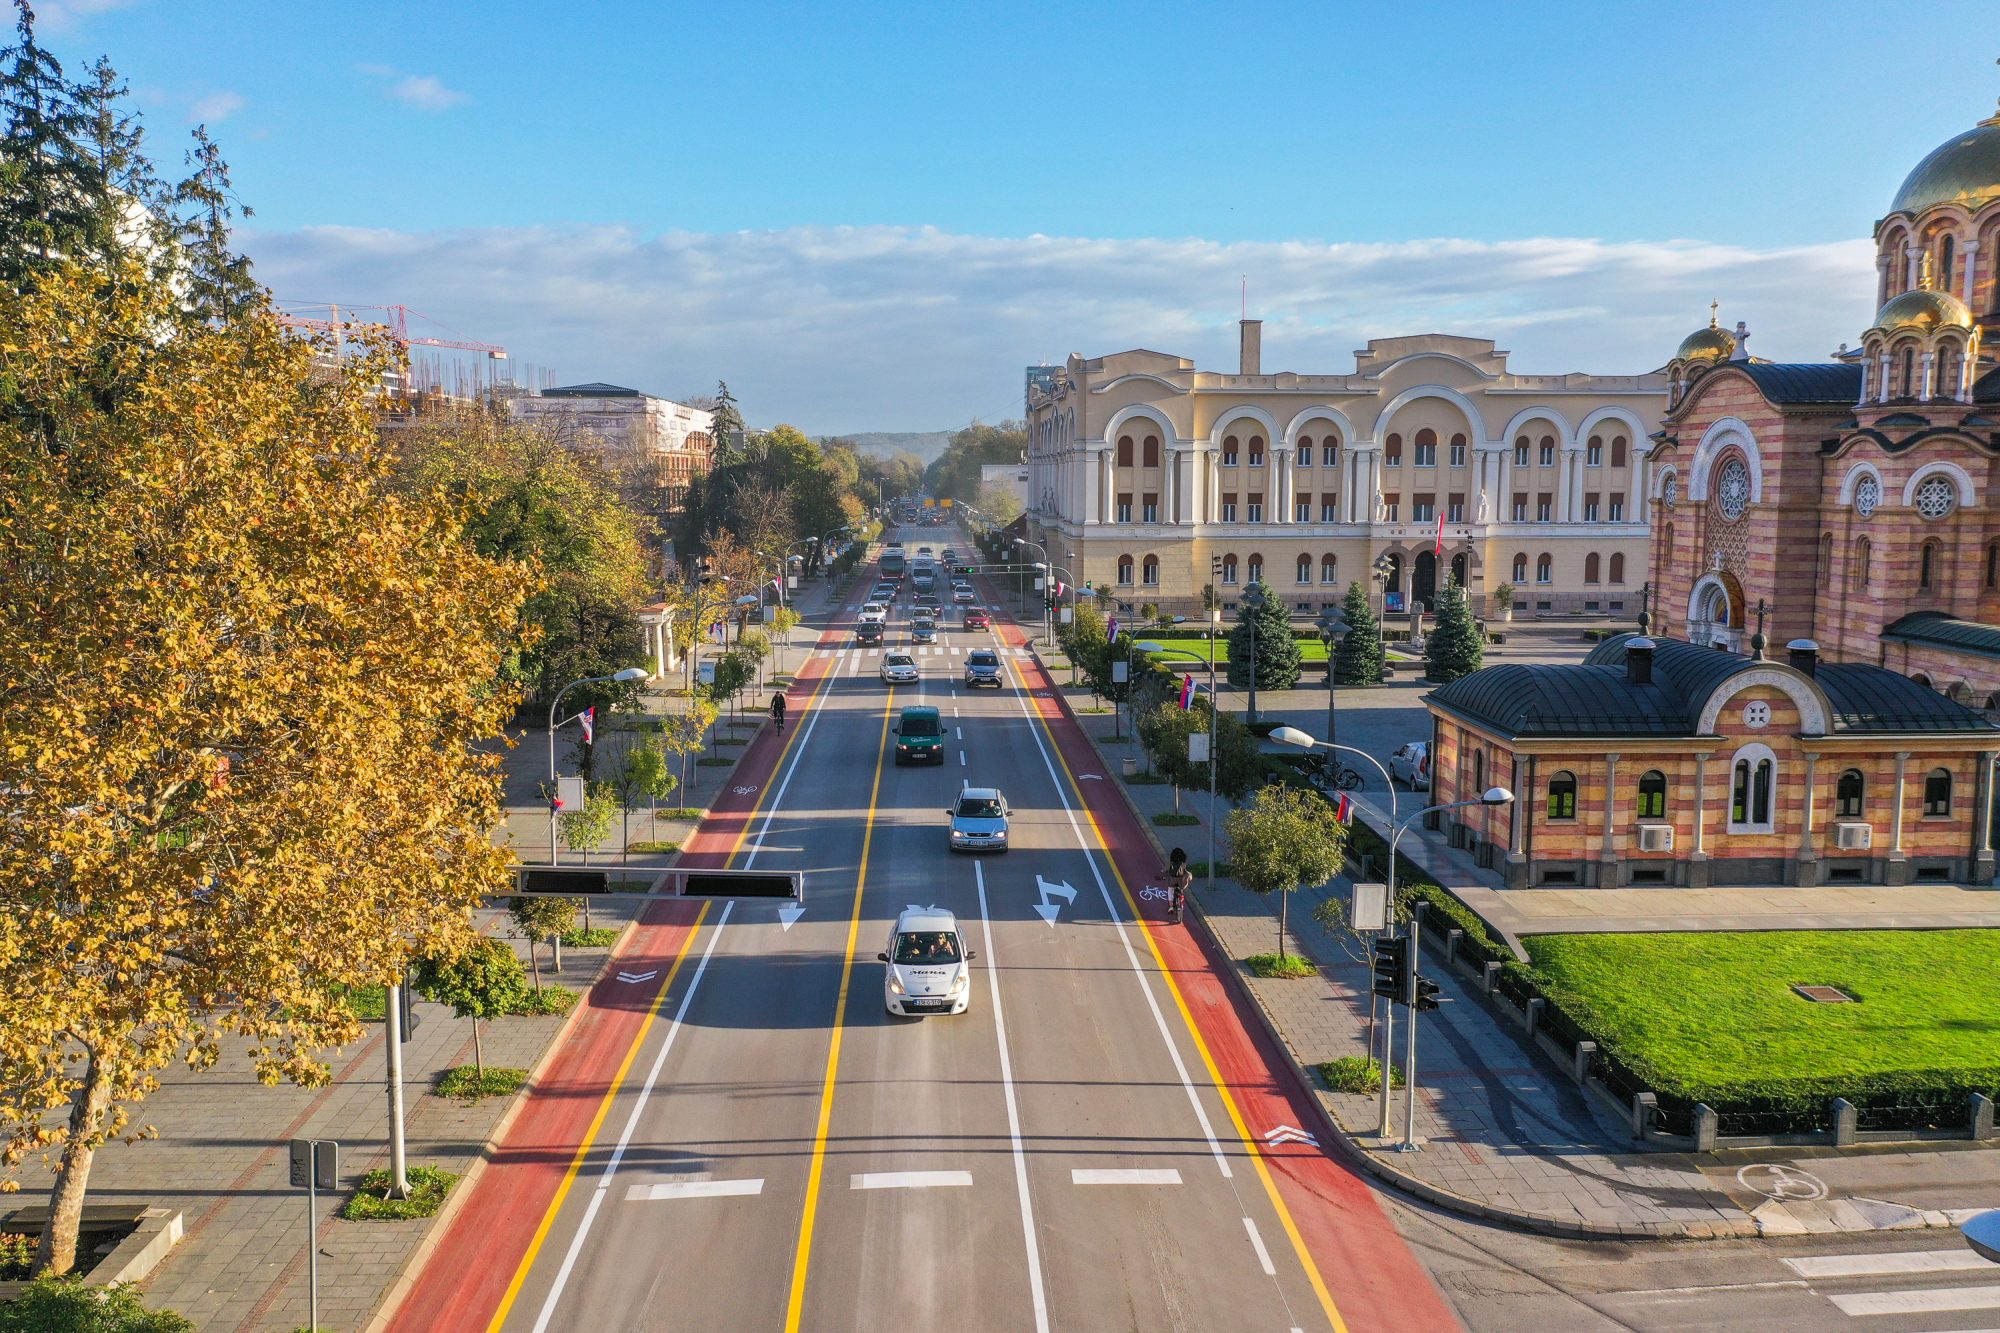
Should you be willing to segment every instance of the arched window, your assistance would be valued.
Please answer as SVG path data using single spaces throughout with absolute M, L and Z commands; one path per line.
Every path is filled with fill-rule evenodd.
M 1641 818 L 1664 818 L 1666 813 L 1666 778 L 1661 770 L 1649 770 L 1640 778 L 1637 791 L 1637 815 Z
M 1250 583 L 1254 584 L 1263 582 L 1264 561 L 1261 554 L 1252 554 L 1247 561 L 1247 576 Z
M 1160 441 L 1158 437 L 1149 435 L 1144 440 L 1142 451 L 1142 465 L 1149 468 L 1158 467 L 1160 463 Z
M 1327 467 L 1334 467 L 1338 465 L 1339 459 L 1339 442 L 1336 436 L 1328 435 L 1322 439 L 1321 448 L 1321 465 Z
M 1951 812 L 1952 790 L 1952 775 L 1948 769 L 1940 767 L 1930 771 L 1925 780 L 1924 791 L 1924 816 L 1949 816 Z
M 1540 439 L 1538 453 L 1538 466 L 1555 466 L 1556 456 L 1556 441 L 1552 435 L 1545 435 Z
M 1133 441 L 1130 436 L 1121 436 L 1117 443 L 1117 450 L 1116 465 L 1120 467 L 1131 467 L 1134 463 L 1134 454 Z
M 1586 555 L 1584 570 L 1584 583 L 1589 584 L 1596 584 L 1600 582 L 1600 558 L 1598 553 L 1592 552 Z
M 1462 433 L 1455 433 L 1451 438 L 1449 448 L 1449 456 L 1450 466 L 1461 467 L 1465 465 L 1467 460 L 1467 437 Z
M 1613 553 L 1609 559 L 1609 582 L 1614 585 L 1623 584 L 1625 580 L 1624 568 L 1625 560 L 1623 553 Z
M 1301 437 L 1296 451 L 1295 466 L 1302 468 L 1312 467 L 1314 462 L 1313 445 L 1310 437 Z
M 1475 749 L 1473 753 L 1473 772 L 1474 778 L 1471 789 L 1476 792 L 1483 792 L 1487 789 L 1486 772 L 1486 756 L 1483 749 Z
M 1626 466 L 1627 456 L 1627 439 L 1620 435 L 1612 437 L 1611 446 L 1611 457 L 1610 462 L 1612 467 L 1619 468 Z
M 1731 832 L 1770 832 L 1773 826 L 1772 814 L 1776 772 L 1774 755 L 1765 745 L 1753 744 L 1740 749 L 1732 766 L 1731 800 L 1729 821 Z
M 1415 466 L 1430 467 L 1436 465 L 1437 433 L 1428 427 L 1418 430 L 1414 438 Z
M 1543 552 L 1538 558 L 1536 566 L 1536 583 L 1541 584 L 1548 584 L 1552 582 L 1552 557 L 1548 554 Z
M 1312 558 L 1306 554 L 1300 554 L 1296 560 L 1296 581 L 1300 584 L 1310 584 L 1312 580 Z
M 1150 554 L 1144 559 L 1142 567 L 1142 578 L 1145 586 L 1154 587 L 1159 585 L 1160 563 L 1158 557 Z
M 1264 442 L 1261 437 L 1254 436 L 1249 439 L 1248 453 L 1249 451 L 1248 463 L 1249 467 L 1261 467 L 1264 463 Z
M 1842 772 L 1837 779 L 1835 812 L 1837 817 L 1848 818 L 1859 818 L 1863 812 L 1865 777 L 1860 769 L 1851 768 Z
M 1908 398 L 1915 397 L 1917 389 L 1915 374 L 1915 355 L 1913 347 L 1905 346 L 1901 352 L 1899 364 L 1900 368 L 1899 386 L 1901 390 L 1897 396 Z
M 1336 557 L 1332 554 L 1327 554 L 1322 557 L 1321 564 L 1321 582 L 1328 585 L 1333 585 L 1337 583 L 1337 564 Z
M 1384 446 L 1384 467 L 1396 467 L 1401 465 L 1402 461 L 1403 440 L 1399 433 L 1391 433 L 1386 438 Z
M 1132 584 L 1133 578 L 1134 563 L 1132 557 L 1128 555 L 1122 555 L 1118 558 L 1117 567 L 1117 580 L 1120 585 L 1128 586 Z
M 1237 557 L 1232 553 L 1224 556 L 1222 560 L 1222 580 L 1225 585 L 1234 585 L 1239 582 Z
M 1528 557 L 1524 552 L 1514 556 L 1511 578 L 1516 585 L 1525 584 L 1528 576 Z
M 1547 818 L 1551 820 L 1572 820 L 1576 818 L 1576 804 L 1577 784 L 1574 774 L 1565 770 L 1553 774 L 1548 784 L 1547 807 Z
M 1985 551 L 1984 586 L 1989 590 L 2000 588 L 2000 542 L 1988 544 Z
M 1921 545 L 1919 564 L 1919 591 L 1934 591 L 1939 579 L 1940 544 L 1935 540 L 1927 540 Z
M 1823 534 L 1820 545 L 1817 576 L 1823 584 L 1830 576 L 1831 572 L 1832 553 L 1834 538 L 1831 532 Z
M 1947 232 L 1942 239 L 1939 249 L 1937 266 L 1935 272 L 1937 290 L 1948 293 L 1954 290 L 1955 285 L 1953 280 L 1956 256 L 1955 237 Z
M 1932 680 L 1924 673 L 1919 672 L 1911 675 L 1910 679 L 1927 690 L 1934 688 Z
M 1239 445 L 1237 437 L 1231 435 L 1224 438 L 1222 447 L 1221 466 L 1237 467 L 1239 460 Z
M 1869 539 L 1865 536 L 1856 539 L 1853 545 L 1853 552 L 1850 571 L 1853 584 L 1858 590 L 1870 587 L 1871 579 L 1872 547 Z
M 1529 465 L 1530 450 L 1531 446 L 1528 436 L 1518 436 L 1514 446 L 1514 467 L 1525 467 Z
M 1586 466 L 1601 466 L 1603 462 L 1603 442 L 1601 437 L 1594 435 L 1588 438 L 1586 449 Z

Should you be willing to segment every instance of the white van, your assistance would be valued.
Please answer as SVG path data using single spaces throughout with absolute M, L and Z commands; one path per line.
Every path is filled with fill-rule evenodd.
M 892 1015 L 962 1014 L 968 1009 L 971 983 L 969 965 L 977 956 L 968 950 L 952 913 L 933 908 L 912 908 L 902 912 L 890 931 L 887 950 L 877 956 L 885 964 L 884 995 L 886 1011 Z

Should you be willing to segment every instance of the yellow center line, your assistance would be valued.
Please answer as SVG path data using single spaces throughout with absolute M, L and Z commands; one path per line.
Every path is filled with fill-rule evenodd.
M 681 949 L 646 1014 L 525 1251 L 488 1326 L 489 1333 L 498 1333 L 512 1310 L 570 1192 L 635 1061 L 706 918 L 710 904 L 704 901 Z M 739 856 L 760 811 L 776 784 L 767 780 L 748 814 L 724 865 L 732 865 Z M 794 717 L 794 724 L 771 771 L 774 778 L 783 768 L 793 748 L 805 731 L 802 718 Z M 815 709 L 836 673 L 831 665 L 814 690 L 810 703 Z
M 1145 923 L 1127 881 L 1119 870 L 1098 823 L 1053 734 L 1049 721 L 1038 704 L 1029 711 L 1049 741 L 1050 750 L 1111 872 L 1180 1015 L 1215 1090 L 1221 1100 L 1332 1327 L 1342 1333 L 1348 1330 L 1311 1256 L 1302 1235 L 1281 1196 L 1266 1163 L 1263 1145 L 1254 1137 L 1229 1090 L 1149 926 Z M 1049 672 L 1037 662 L 1038 669 L 1047 680 Z
M 850 919 L 812 1155 L 791 1282 L 785 1328 L 788 1333 L 797 1333 L 801 1323 L 809 1262 L 844 1029 L 844 1012 L 849 994 L 881 782 L 895 691 L 893 685 L 885 698 L 881 732 Z

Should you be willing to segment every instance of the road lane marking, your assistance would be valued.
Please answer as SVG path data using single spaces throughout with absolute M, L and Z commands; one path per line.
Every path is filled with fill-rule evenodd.
M 694 997 L 735 903 L 725 901 L 688 987 L 683 994 L 670 1027 L 629 1114 L 627 1123 L 594 1189 L 579 1226 L 556 1273 L 551 1289 L 532 1328 L 533 1333 L 545 1333 L 592 1225 L 627 1150 Z
M 1076 1168 L 1071 1173 L 1073 1184 L 1081 1186 L 1114 1185 L 1180 1185 L 1182 1180 L 1178 1169 L 1098 1169 Z
M 625 1196 L 628 1201 L 642 1201 L 760 1195 L 765 1181 L 761 1178 L 722 1180 L 694 1180 L 630 1185 Z
M 1987 1285 L 1936 1289 L 1832 1295 L 1827 1298 L 1844 1313 L 1853 1316 L 1865 1316 L 1930 1313 L 2000 1308 L 2000 1286 Z
M 962 767 L 967 766 L 967 757 L 965 752 L 962 750 L 957 753 Z
M 1007 1115 L 1018 1197 L 1022 1219 L 1032 1300 L 1037 1333 L 1048 1333 L 1049 1321 L 1031 1200 L 1021 1125 L 1002 1008 L 996 957 L 982 865 L 975 863 L 975 876 L 990 988 L 990 998 L 998 1046 L 1004 1098 Z
M 1264 1273 L 1268 1276 L 1276 1277 L 1276 1270 L 1268 1251 L 1255 1224 L 1254 1220 L 1246 1216 L 1242 1220 Z
M 1834 1278 L 1991 1268 L 1993 1263 L 1967 1248 L 1787 1258 L 1780 1261 L 1804 1278 Z
M 488 1326 L 490 1333 L 498 1333 L 507 1319 L 598 1136 L 614 1102 L 691 949 L 685 944 L 674 960 L 582 1138 L 561 1181 L 522 1256 Z M 819 702 L 837 677 L 837 668 L 822 675 L 809 701 L 810 715 L 807 727 L 795 730 L 781 748 L 780 765 L 797 745 L 801 752 L 817 718 Z M 687 937 L 690 946 L 705 923 L 711 904 L 702 902 Z M 749 835 L 749 819 L 724 865 L 732 865 Z M 773 794 L 767 783 L 751 809 L 753 819 L 765 799 Z
M 1184 997 L 1151 932 L 1142 928 L 1143 937 L 1215 1091 L 1227 1113 L 1326 1317 L 1337 1333 L 1350 1333 L 1241 1111 L 1199 1029 Z M 1027 709 L 1024 699 L 1019 707 L 1032 721 L 1031 733 L 1047 764 L 1052 756 L 1070 778 L 1068 790 L 1058 780 L 1056 789 L 1109 908 L 1109 895 L 1098 867 L 1098 858 L 1082 835 L 1067 797 L 1071 790 L 1083 804 L 1082 790 L 1060 752 L 1047 719 Z M 1082 811 L 1110 872 L 1116 880 L 1136 922 L 1140 917 L 1130 888 L 1109 852 L 1103 832 L 1086 803 Z M 1158 1020 L 1160 1014 L 1141 972 L 1142 988 Z M 1177 1048 L 1170 1038 L 1167 1043 L 1176 1066 L 1184 1071 Z M 1125 936 L 1124 923 L 1115 910 L 1110 913 L 1122 940 Z M 1196 1100 L 1196 1109 L 1205 1128 L 1209 1122 Z M 1048 745 L 1043 747 L 1042 734 L 1047 734 Z M 1164 1020 L 1160 1020 L 1161 1033 L 1166 1034 Z
M 788 1333 L 799 1333 L 814 1230 L 844 1031 L 844 1014 L 850 991 L 866 880 L 878 814 L 880 789 L 891 718 L 894 714 L 895 686 L 891 686 L 884 698 L 877 755 L 857 875 L 830 1038 L 827 1061 L 788 1300 L 785 1327 Z
M 854 1190 L 916 1189 L 950 1187 L 969 1187 L 974 1183 L 970 1171 L 941 1171 L 868 1172 L 855 1174 L 850 1177 L 850 1188 Z

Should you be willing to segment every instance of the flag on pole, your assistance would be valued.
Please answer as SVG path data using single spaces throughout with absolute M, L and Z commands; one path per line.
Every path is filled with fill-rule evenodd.
M 1441 511 L 1438 516 L 1436 538 L 1434 550 L 1434 554 L 1440 557 L 1442 556 L 1443 539 L 1445 516 Z
M 1179 697 L 1179 706 L 1184 712 L 1190 708 L 1194 690 L 1194 683 L 1192 675 L 1184 675 L 1183 683 Z
M 1107 627 L 1107 643 L 1116 643 L 1119 632 L 1119 622 L 1115 616 L 1109 620 Z
M 1352 800 L 1345 792 L 1337 793 L 1335 804 L 1335 812 L 1337 820 L 1343 824 L 1350 824 L 1352 816 Z
M 578 715 L 584 741 L 586 745 L 594 743 L 594 719 L 595 707 L 591 706 Z

